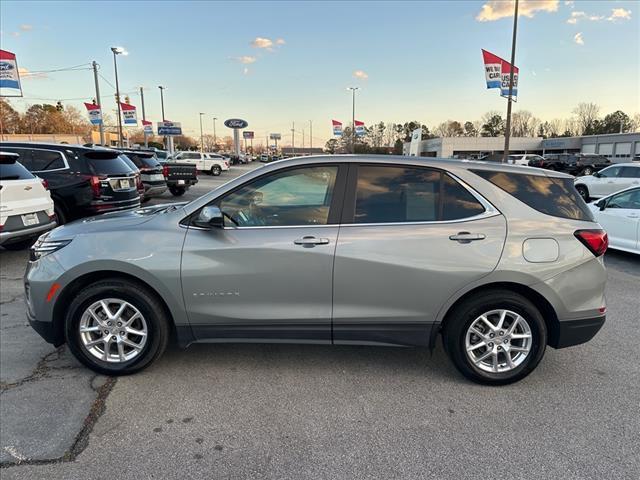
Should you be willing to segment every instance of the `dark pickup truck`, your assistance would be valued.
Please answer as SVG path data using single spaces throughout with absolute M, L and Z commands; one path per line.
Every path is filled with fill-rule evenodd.
M 547 154 L 542 158 L 538 158 L 534 160 L 530 160 L 528 165 L 532 167 L 543 168 L 562 172 L 577 176 L 585 176 L 590 175 L 612 164 L 607 158 L 601 155 L 593 154 L 573 153 L 575 154 Z
M 159 158 L 157 159 L 163 168 L 163 174 L 170 192 L 175 196 L 182 196 L 190 187 L 198 182 L 197 171 L 195 164 L 168 161 L 164 159 Z

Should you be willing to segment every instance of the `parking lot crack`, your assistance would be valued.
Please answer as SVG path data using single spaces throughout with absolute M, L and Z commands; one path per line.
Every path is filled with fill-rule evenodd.
M 0 394 L 28 383 L 34 382 L 44 378 L 47 378 L 52 370 L 57 370 L 74 368 L 76 367 L 51 367 L 48 363 L 59 359 L 64 349 L 64 346 L 60 346 L 55 350 L 45 355 L 37 364 L 33 371 L 27 376 L 19 380 L 12 382 L 0 382 Z

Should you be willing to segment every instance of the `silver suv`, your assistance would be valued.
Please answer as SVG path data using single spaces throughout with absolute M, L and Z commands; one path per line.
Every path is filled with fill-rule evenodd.
M 124 374 L 142 370 L 161 355 L 171 336 L 183 347 L 198 342 L 276 342 L 434 347 L 440 333 L 448 354 L 462 374 L 475 381 L 490 384 L 507 384 L 527 376 L 539 363 L 548 344 L 556 349 L 587 342 L 605 323 L 605 270 L 602 258 L 608 239 L 574 188 L 572 177 L 556 172 L 492 163 L 399 157 L 321 156 L 285 160 L 251 171 L 192 202 L 151 207 L 132 212 L 108 214 L 68 224 L 42 236 L 32 250 L 25 277 L 29 322 L 46 340 L 57 346 L 65 342 L 78 359 L 90 368 L 105 374 Z

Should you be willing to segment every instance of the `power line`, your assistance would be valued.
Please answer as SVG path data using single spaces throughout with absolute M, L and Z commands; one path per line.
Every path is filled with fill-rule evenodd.
M 28 71 L 22 75 L 24 76 L 35 75 L 46 73 L 51 73 L 67 71 L 74 71 L 89 70 L 92 68 L 90 64 L 81 64 L 71 67 L 60 68 L 48 70 L 38 70 Z M 86 68 L 80 68 L 84 66 Z

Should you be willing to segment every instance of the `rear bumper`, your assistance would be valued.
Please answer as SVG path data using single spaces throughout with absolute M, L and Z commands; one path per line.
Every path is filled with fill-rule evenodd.
M 165 181 L 160 184 L 155 185 L 149 184 L 145 184 L 145 191 L 144 195 L 146 199 L 147 198 L 163 195 L 162 194 L 167 191 L 167 185 Z
M 116 201 L 93 201 L 86 211 L 91 215 L 109 212 L 125 210 L 129 209 L 140 208 L 141 200 L 139 195 L 131 199 Z
M 38 236 L 43 233 L 54 228 L 58 224 L 54 221 L 42 224 L 32 227 L 13 231 L 4 231 L 0 233 L 0 245 L 4 244 L 8 244 L 33 237 Z
M 598 317 L 565 321 L 559 321 L 549 333 L 549 345 L 557 349 L 582 344 L 592 339 L 602 327 L 605 323 L 606 315 Z

